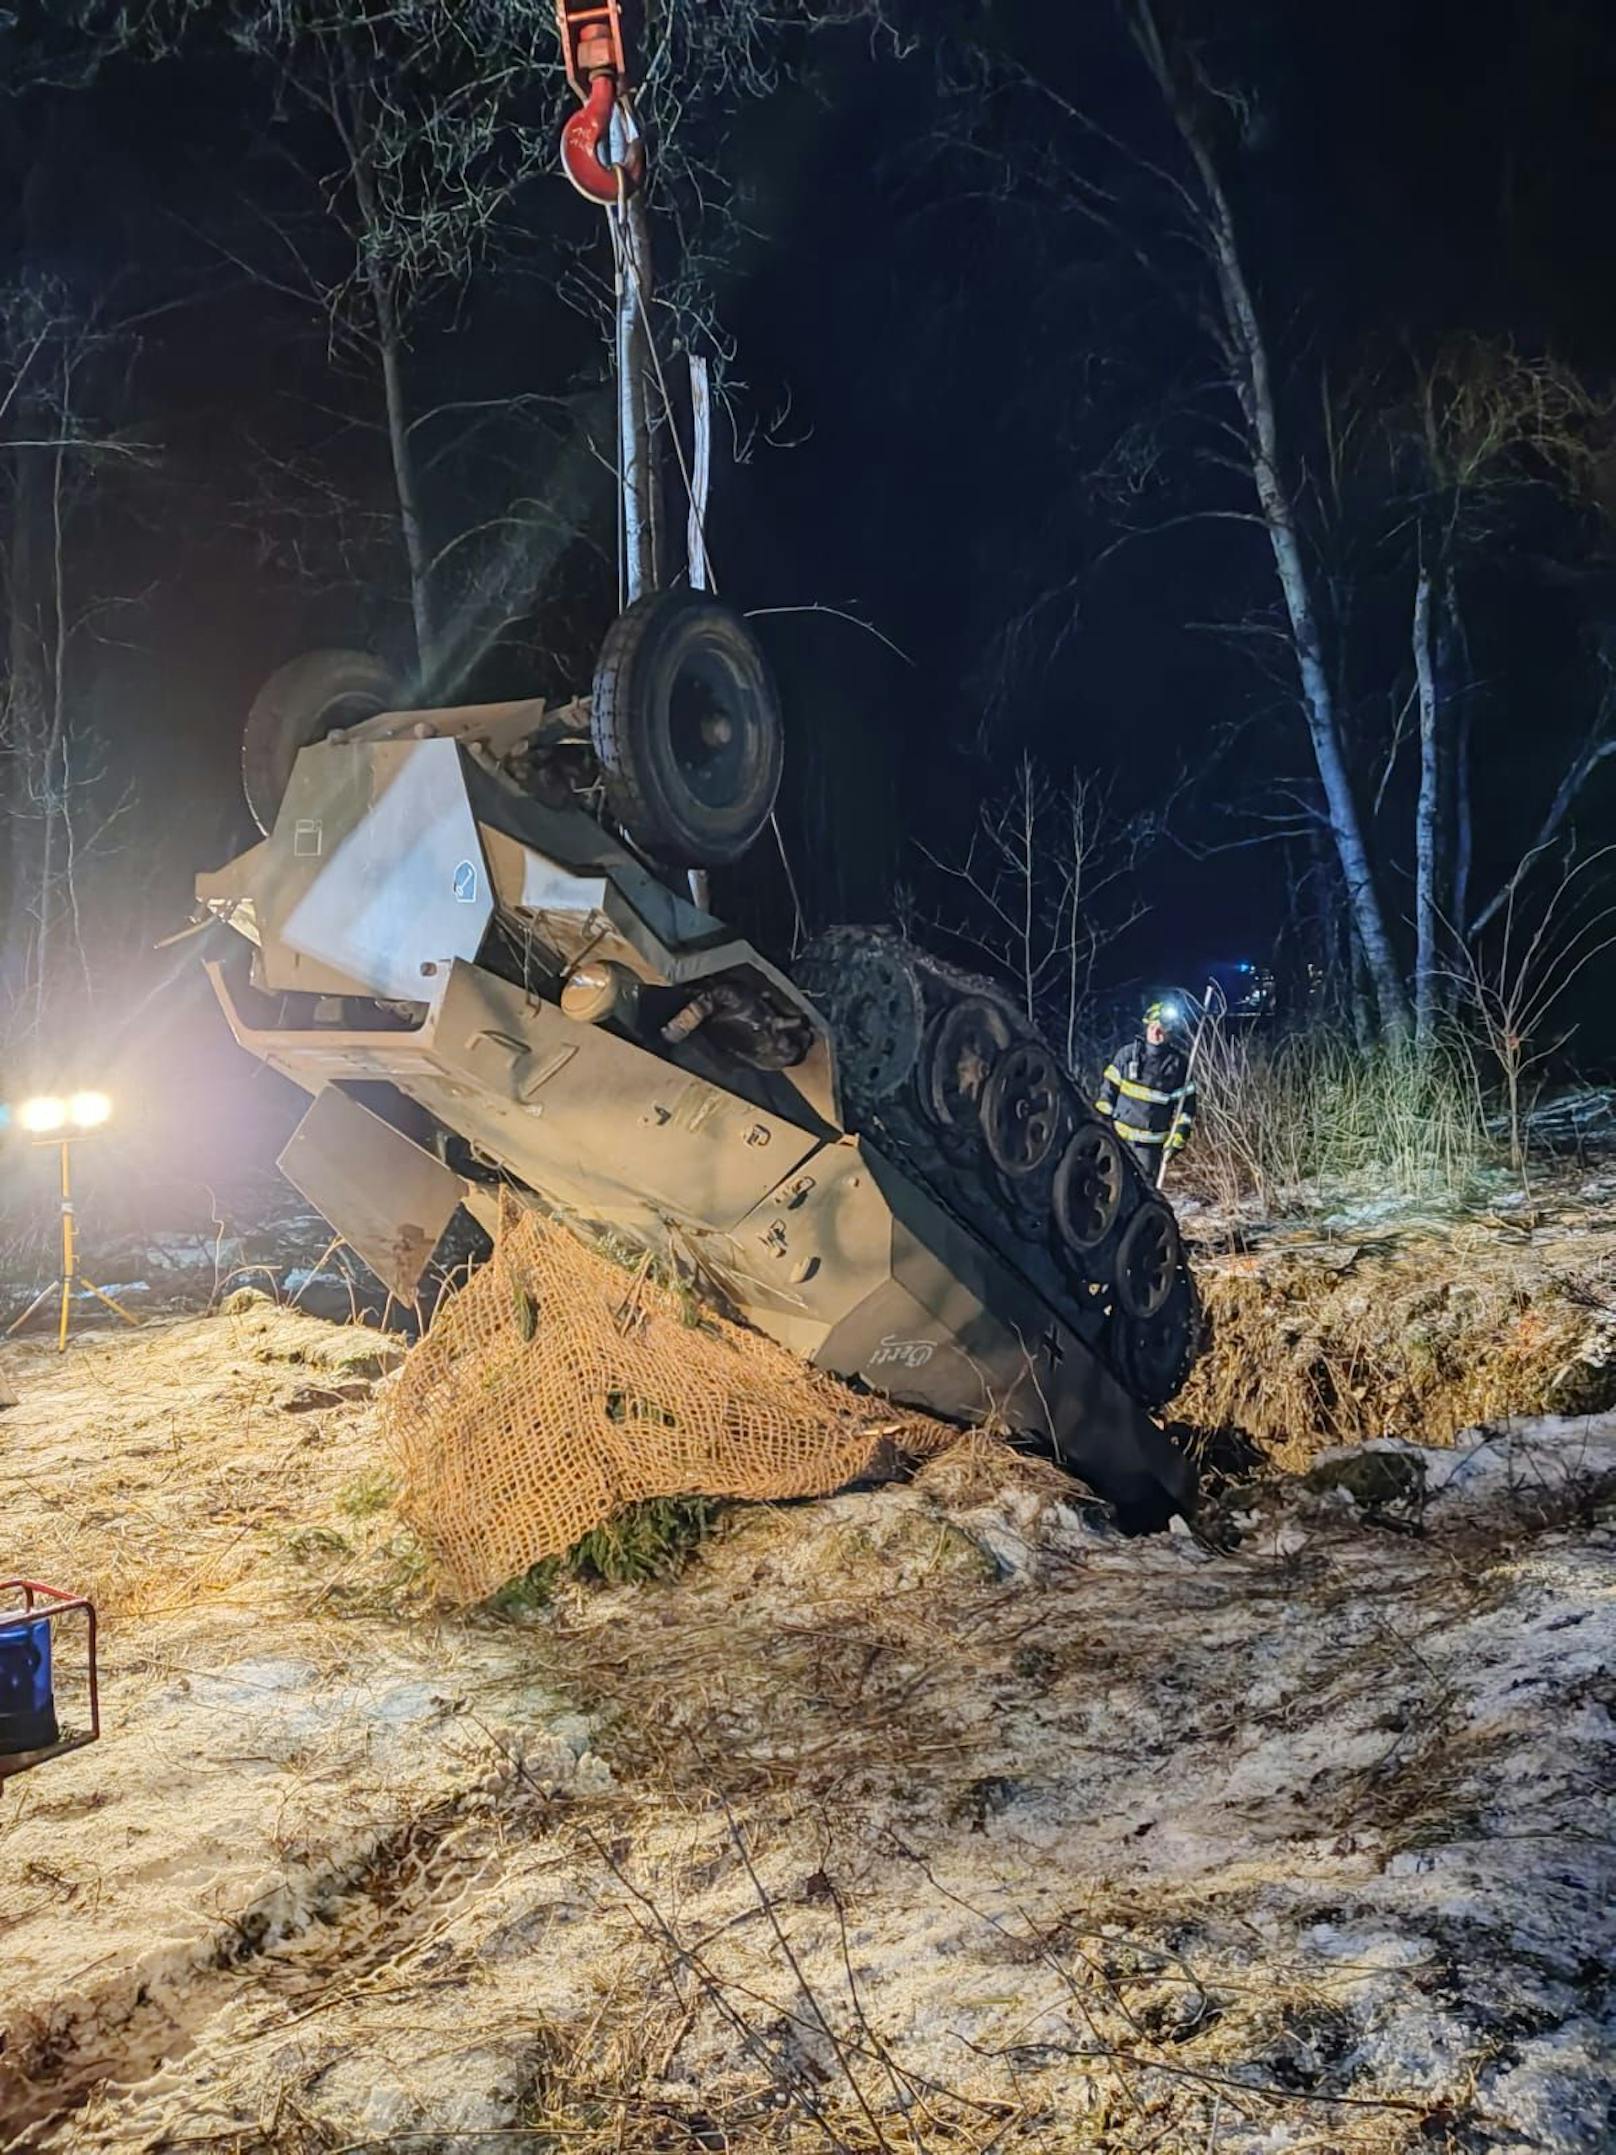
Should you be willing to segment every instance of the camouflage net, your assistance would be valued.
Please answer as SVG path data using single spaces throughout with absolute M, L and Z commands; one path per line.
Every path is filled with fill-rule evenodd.
M 957 1430 L 856 1393 L 765 1337 L 725 1320 L 652 1277 L 648 1265 L 629 1271 L 556 1225 L 526 1213 L 504 1221 L 493 1256 L 441 1310 L 391 1388 L 385 1432 L 401 1478 L 399 1510 L 423 1540 L 445 1592 L 463 1602 L 480 1599 L 546 1556 L 559 1555 L 626 1505 L 647 1498 L 692 1495 L 764 1500 L 829 1494 L 853 1480 L 892 1471 L 901 1457 L 938 1453 L 957 1440 Z

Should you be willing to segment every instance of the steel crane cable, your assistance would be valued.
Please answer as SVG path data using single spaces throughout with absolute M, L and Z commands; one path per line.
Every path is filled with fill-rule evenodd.
M 709 588 L 718 596 L 719 588 L 706 528 L 704 507 L 696 500 L 693 476 L 674 415 L 669 388 L 659 353 L 651 312 L 626 229 L 628 188 L 623 164 L 615 167 L 618 177 L 618 202 L 607 212 L 619 276 L 626 270 L 637 300 L 663 411 L 673 443 L 689 511 L 700 535 L 702 552 L 707 568 Z

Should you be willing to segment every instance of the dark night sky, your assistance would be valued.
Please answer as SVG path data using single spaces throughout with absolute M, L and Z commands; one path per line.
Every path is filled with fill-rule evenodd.
M 1043 439 L 1046 416 L 1088 380 L 1166 379 L 1204 366 L 1190 324 L 1121 305 L 1103 247 L 1013 203 L 984 201 L 968 161 L 926 151 L 940 120 L 931 53 L 879 63 L 853 34 L 813 47 L 801 85 L 740 116 L 726 151 L 754 235 L 739 242 L 720 299 L 750 406 L 765 420 L 790 397 L 783 446 L 717 472 L 710 533 L 725 593 L 746 608 L 843 605 L 881 628 L 914 662 L 826 615 L 782 614 L 761 624 L 788 696 L 793 748 L 787 827 L 801 834 L 805 800 L 835 803 L 844 837 L 831 857 L 802 864 L 812 910 L 830 917 L 879 913 L 894 875 L 916 874 L 915 837 L 956 850 L 983 792 L 1024 746 L 1052 767 L 1109 774 L 1134 806 L 1228 720 L 1261 710 L 1284 722 L 1288 692 L 1206 627 L 1275 597 L 1260 533 L 1213 523 L 1131 545 L 1076 583 L 1060 653 L 1033 653 L 984 740 L 983 662 L 1032 562 L 1075 576 L 1108 539 L 1107 513 Z M 246 440 L 319 452 L 362 488 L 376 483 L 376 438 L 337 424 L 310 432 L 309 401 L 360 409 L 360 391 L 330 384 L 305 319 L 218 263 L 196 228 L 229 229 L 231 200 L 275 187 L 258 92 L 241 65 L 214 60 L 108 68 L 95 88 L 59 102 L 51 252 L 83 285 L 187 302 L 147 328 L 134 393 L 163 458 L 151 483 L 100 530 L 101 573 L 143 603 L 94 671 L 103 727 L 142 790 L 131 842 L 157 929 L 183 921 L 190 875 L 248 837 L 234 778 L 240 717 L 260 678 L 297 650 L 400 626 L 390 599 L 356 626 L 351 593 L 310 594 L 261 551 L 242 512 Z M 1602 0 L 1368 0 L 1349 9 L 1250 0 L 1216 10 L 1229 57 L 1261 90 L 1234 181 L 1265 311 L 1287 366 L 1465 328 L 1549 346 L 1595 373 L 1616 373 L 1616 26 Z M 418 346 L 418 394 L 497 395 L 557 387 L 596 364 L 589 328 L 541 275 L 502 274 Z M 1155 912 L 1118 959 L 1119 972 L 1185 978 L 1209 957 L 1265 948 L 1276 922 L 1279 865 L 1271 854 L 1230 853 L 1199 864 L 1168 852 L 1154 874 Z M 1106 10 L 1005 0 L 927 12 L 980 25 L 1120 135 L 1165 152 L 1161 112 Z M 560 688 L 583 667 L 612 603 L 603 562 L 576 548 L 538 595 L 529 647 L 497 654 L 475 680 L 480 693 Z M 1487 596 L 1496 662 L 1543 684 L 1535 743 L 1581 721 L 1565 603 L 1525 572 Z M 554 178 L 523 208 L 545 231 L 588 235 L 590 211 Z M 725 894 L 736 912 L 779 924 L 778 874 L 765 859 Z M 33 158 L 41 112 L 13 103 L 7 128 L 13 183 Z M 1487 753 L 1505 756 L 1516 727 L 1499 719 Z
M 1061 295 L 1041 288 L 1020 208 L 958 203 L 970 175 L 939 165 L 907 177 L 901 147 L 933 125 L 925 66 L 846 70 L 807 142 L 769 163 L 767 121 L 754 129 L 773 233 L 734 305 L 749 371 L 762 384 L 790 381 L 807 448 L 730 481 L 754 563 L 759 533 L 774 583 L 795 596 L 853 594 L 921 664 L 881 683 L 897 699 L 907 753 L 901 783 L 942 820 L 968 813 L 983 781 L 972 676 L 1011 596 L 994 568 L 1029 515 L 1079 560 L 1095 542 L 1095 512 L 1078 491 L 1052 498 L 1038 428 L 1037 399 L 1091 365 L 1099 338 L 1080 290 L 1064 336 Z M 1371 1 L 1350 10 L 1257 5 L 1230 10 L 1265 91 L 1256 147 L 1239 172 L 1241 209 L 1275 346 L 1306 368 L 1322 354 L 1469 329 L 1547 346 L 1599 374 L 1616 364 L 1616 287 L 1609 272 L 1616 210 L 1616 29 L 1597 5 Z M 1001 762 L 1024 741 L 1051 763 L 1116 771 L 1123 798 L 1136 790 L 1140 752 L 1194 764 L 1200 742 L 1225 717 L 1287 697 L 1203 626 L 1272 599 L 1272 568 L 1259 532 L 1206 525 L 1128 547 L 1075 595 L 1076 629 L 1055 664 L 1030 667 L 991 743 Z M 1164 904 L 1128 954 L 1138 966 L 1182 973 L 1218 948 L 1263 948 L 1275 905 L 1275 861 L 1228 854 L 1201 868 L 1163 863 Z M 1019 52 L 1114 129 L 1159 151 L 1168 148 L 1142 72 L 1089 11 L 1057 28 L 1037 4 L 994 10 Z M 1557 596 L 1530 580 L 1488 603 L 1582 724 L 1581 690 L 1554 677 L 1574 627 Z M 1178 324 L 1183 350 L 1168 363 L 1201 366 L 1191 330 Z M 871 167 L 884 144 L 901 170 L 890 186 Z M 857 649 L 839 641 L 827 662 L 858 668 Z M 1538 754 L 1555 713 L 1533 713 Z

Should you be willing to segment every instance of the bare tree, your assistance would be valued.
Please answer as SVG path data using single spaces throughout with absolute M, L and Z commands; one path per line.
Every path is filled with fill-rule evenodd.
M 319 313 L 335 360 L 369 375 L 379 402 L 420 675 L 430 681 L 441 673 L 441 598 L 436 571 L 439 546 L 423 476 L 423 429 L 433 415 L 416 408 L 410 382 L 412 339 L 432 302 L 453 297 L 501 242 L 516 192 L 553 159 L 548 129 L 534 125 L 527 106 L 558 77 L 554 9 L 535 0 L 469 0 L 453 9 L 416 0 L 378 7 L 367 0 L 231 0 L 221 9 L 195 1 L 183 11 L 191 23 L 217 25 L 237 48 L 272 70 L 280 100 L 312 122 L 279 144 L 277 157 L 300 177 L 315 218 L 294 223 L 261 203 L 250 206 L 253 238 L 240 244 L 216 241 L 259 281 Z
M 1576 1027 L 1556 1022 L 1566 994 L 1587 968 L 1616 945 L 1616 903 L 1611 896 L 1610 871 L 1616 848 L 1606 847 L 1579 860 L 1571 849 L 1561 858 L 1559 878 L 1533 906 L 1523 906 L 1521 896 L 1529 870 L 1543 851 L 1536 848 L 1507 884 L 1494 939 L 1461 942 L 1458 979 L 1464 1003 L 1498 1069 L 1504 1094 L 1512 1169 L 1525 1180 L 1527 1165 L 1527 1133 L 1534 1073 L 1569 1041 Z
M 1282 444 L 1280 420 L 1267 343 L 1231 205 L 1214 151 L 1213 92 L 1186 44 L 1163 33 L 1154 0 L 1124 0 L 1134 37 L 1185 147 L 1195 176 L 1195 189 L 1180 192 L 1211 272 L 1216 297 L 1215 336 L 1241 414 L 1241 442 L 1275 561 L 1289 625 L 1308 730 L 1356 934 L 1372 979 L 1382 1024 L 1392 1034 L 1407 1028 L 1409 1009 L 1350 776 L 1336 691 L 1327 666 L 1319 608 L 1301 540 Z
M 1275 682 L 1282 653 L 1289 698 L 1301 706 L 1313 776 L 1303 785 L 1288 771 L 1252 813 L 1260 843 L 1296 829 L 1293 807 L 1276 823 L 1272 811 L 1308 796 L 1303 821 L 1319 814 L 1337 869 L 1329 884 L 1350 921 L 1350 970 L 1371 984 L 1379 1030 L 1430 1045 L 1452 991 L 1443 923 L 1465 917 L 1471 875 L 1470 736 L 1476 698 L 1462 601 L 1468 560 L 1498 535 L 1511 494 L 1548 485 L 1564 503 L 1609 493 L 1611 405 L 1560 363 L 1469 338 L 1413 364 L 1402 354 L 1341 394 L 1325 369 L 1321 425 L 1298 373 L 1277 368 L 1237 205 L 1240 161 L 1254 135 L 1255 98 L 1214 68 L 1188 0 L 1118 0 L 1118 11 L 1144 61 L 1172 131 L 1165 151 L 1109 131 L 1102 120 L 984 45 L 960 71 L 949 151 L 966 148 L 980 195 L 1060 219 L 1050 280 L 1074 273 L 1080 234 L 1095 242 L 1138 302 L 1166 304 L 1168 320 L 1187 318 L 1215 353 L 1215 376 L 1169 363 L 1147 366 L 1130 415 L 1096 405 L 1087 377 L 1058 413 L 1039 412 L 1044 438 L 1105 442 L 1088 478 L 1123 530 L 1061 578 L 1044 578 L 1012 614 L 1000 640 L 1004 674 L 1023 673 L 1032 638 L 1056 652 L 1077 621 L 1079 589 L 1119 548 L 1210 518 L 1259 527 L 1275 564 L 1279 620 L 1262 609 L 1230 627 Z M 1395 725 L 1373 804 L 1358 783 L 1380 759 L 1366 716 L 1401 703 L 1403 682 L 1358 694 L 1357 578 L 1370 559 L 1378 583 L 1390 543 L 1407 545 L 1412 562 L 1410 736 Z M 1409 829 L 1376 827 L 1400 746 L 1417 742 L 1420 777 Z M 1414 891 L 1412 996 L 1385 891 L 1412 853 Z M 1028 148 L 981 118 L 1011 92 L 1047 125 L 1024 128 Z M 1561 795 L 1572 797 L 1604 757 L 1601 736 L 1587 742 L 1566 773 Z M 1223 491 L 1232 472 L 1255 498 L 1242 505 Z
M 1060 787 L 1027 755 L 1022 756 L 1004 790 L 983 803 L 963 860 L 950 863 L 923 849 L 929 861 L 964 889 L 962 910 L 934 924 L 1011 979 L 1028 1020 L 1062 1043 L 1069 1067 L 1079 1060 L 1083 1014 L 1091 998 L 1099 955 L 1146 913 L 1136 872 L 1155 833 L 1154 820 L 1118 818 L 1105 788 L 1076 773 Z
M 1409 1029 L 1411 1011 L 1353 776 L 1339 674 L 1317 554 L 1302 521 L 1309 490 L 1307 458 L 1293 446 L 1254 283 L 1223 165 L 1249 103 L 1238 90 L 1212 80 L 1197 46 L 1169 18 L 1163 0 L 1118 0 L 1117 11 L 1161 100 L 1171 139 L 1161 152 L 1117 134 L 1058 90 L 984 46 L 973 47 L 955 71 L 947 150 L 972 157 L 978 191 L 991 199 L 1051 210 L 1064 258 L 1049 274 L 1069 274 L 1083 240 L 1095 245 L 1137 298 L 1165 308 L 1165 320 L 1203 340 L 1215 366 L 1153 368 L 1144 408 L 1116 419 L 1108 448 L 1088 477 L 1125 528 L 1116 538 L 1018 607 L 1002 637 L 1005 658 L 1025 657 L 1034 625 L 1054 621 L 1056 649 L 1076 619 L 1076 592 L 1121 547 L 1208 519 L 1261 530 L 1275 569 L 1283 627 L 1263 612 L 1238 624 L 1247 648 L 1259 658 L 1283 654 L 1288 701 L 1300 703 L 1316 788 L 1356 946 L 1371 979 L 1381 1026 L 1394 1034 Z M 991 117 L 1013 94 L 1046 124 L 1030 129 L 1031 150 L 995 131 Z M 1186 451 L 1197 474 L 1193 488 L 1174 491 Z M 1104 415 L 1076 415 L 1085 437 Z M 1055 433 L 1048 411 L 1039 410 L 1039 428 Z M 1231 472 L 1241 484 L 1238 498 L 1226 491 Z
M 1415 548 L 1412 649 L 1419 716 L 1420 780 L 1415 822 L 1416 1036 L 1429 1046 L 1455 975 L 1442 946 L 1448 920 L 1465 925 L 1473 849 L 1470 740 L 1475 706 L 1461 589 L 1468 567 L 1500 537 L 1514 498 L 1529 489 L 1545 489 L 1576 510 L 1594 502 L 1600 492 L 1613 409 L 1612 401 L 1566 365 L 1548 356 L 1525 354 L 1509 343 L 1466 337 L 1452 340 L 1415 365 L 1413 388 L 1384 407 L 1384 429 L 1394 463 L 1390 512 L 1412 532 Z M 1536 844 L 1549 843 L 1601 756 L 1605 712 L 1600 727 L 1572 756 Z M 1501 891 L 1470 927 L 1473 934 L 1505 902 Z
M 9 617 L 4 698 L 0 706 L 0 799 L 9 862 L 7 913 L 0 976 L 15 1026 L 38 1034 L 73 980 L 88 994 L 92 978 L 80 918 L 81 870 L 106 841 L 125 804 L 102 799 L 103 760 L 74 691 L 71 669 L 76 646 L 102 619 L 106 602 L 84 590 L 73 559 L 73 527 L 93 510 L 98 489 L 114 466 L 144 463 L 152 452 L 135 434 L 98 421 L 91 385 L 128 358 L 129 328 L 78 306 L 64 287 L 44 277 L 25 278 L 0 300 L 0 338 L 6 387 L 0 394 L 0 449 L 8 498 L 3 570 Z

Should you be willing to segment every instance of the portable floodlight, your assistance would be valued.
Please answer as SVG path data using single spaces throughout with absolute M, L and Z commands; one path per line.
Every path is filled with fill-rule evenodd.
M 6 1330 L 9 1338 L 54 1294 L 60 1293 L 58 1352 L 65 1352 L 69 1332 L 71 1301 L 76 1288 L 82 1287 L 132 1327 L 138 1321 L 83 1273 L 78 1264 L 76 1226 L 71 1177 L 71 1149 L 74 1142 L 107 1124 L 114 1112 L 108 1095 L 89 1089 L 64 1096 L 39 1095 L 24 1101 L 16 1112 L 16 1123 L 39 1144 L 55 1147 L 59 1156 L 61 1239 L 61 1274 L 44 1287 Z
M 104 1093 L 84 1090 L 67 1098 L 43 1095 L 26 1100 L 18 1110 L 16 1120 L 24 1131 L 37 1137 L 56 1137 L 67 1128 L 79 1132 L 100 1127 L 111 1118 L 113 1104 Z

